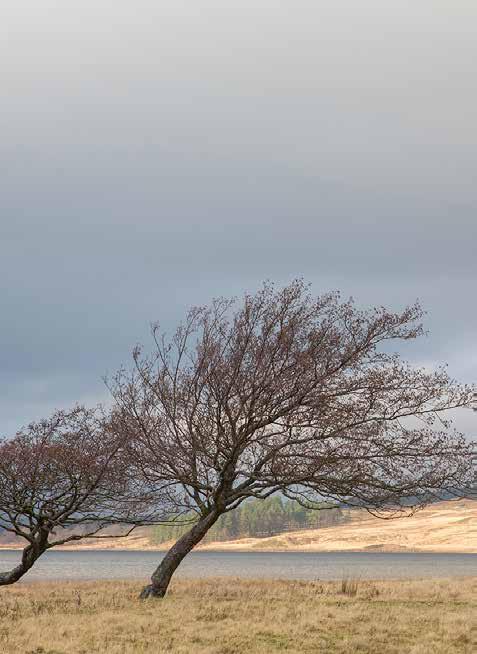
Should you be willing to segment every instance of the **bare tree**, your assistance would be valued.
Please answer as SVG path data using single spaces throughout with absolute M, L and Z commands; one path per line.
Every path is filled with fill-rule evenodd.
M 422 335 L 421 310 L 417 304 L 397 314 L 382 308 L 358 310 L 351 301 L 342 302 L 336 293 L 313 298 L 301 280 L 277 291 L 268 283 L 255 295 L 246 295 L 241 303 L 218 298 L 210 307 L 192 309 L 169 342 L 154 325 L 155 352 L 149 357 L 136 348 L 132 373 L 122 369 L 109 384 L 121 412 L 117 427 L 127 436 L 138 473 L 151 487 L 169 485 L 169 500 L 179 511 L 193 511 L 198 516 L 195 525 L 172 546 L 152 576 L 152 583 L 143 590 L 141 597 L 163 597 L 178 565 L 222 514 L 233 510 L 249 497 L 264 498 L 278 492 L 309 505 L 315 498 L 362 506 L 379 515 L 394 516 L 430 501 L 431 493 L 454 492 L 469 480 L 469 446 L 443 417 L 445 410 L 469 404 L 472 389 L 454 383 L 443 368 L 433 372 L 409 366 L 391 348 L 393 341 L 406 341 Z
M 99 411 L 77 407 L 72 410 L 56 412 L 51 418 L 32 424 L 12 438 L 0 442 L 0 527 L 26 541 L 19 565 L 7 572 L 0 573 L 0 585 L 12 584 L 21 578 L 34 564 L 42 554 L 53 547 L 88 537 L 111 537 L 104 530 L 112 524 L 121 524 L 122 533 L 114 535 L 127 535 L 139 524 L 146 524 L 157 519 L 157 508 L 159 497 L 152 499 L 130 475 L 130 466 L 120 439 L 110 427 L 110 418 L 103 416 Z

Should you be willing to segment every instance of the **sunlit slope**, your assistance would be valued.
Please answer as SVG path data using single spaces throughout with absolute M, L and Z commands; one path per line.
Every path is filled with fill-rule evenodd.
M 370 516 L 365 511 L 351 511 L 352 519 L 345 524 L 324 528 L 282 533 L 273 537 L 261 538 L 244 538 L 231 541 L 208 543 L 197 548 L 204 550 L 243 550 L 264 551 L 277 550 L 316 551 L 412 551 L 477 553 L 477 501 L 473 500 L 440 502 L 429 506 L 411 517 L 392 520 L 383 520 Z M 167 549 L 171 543 L 165 543 L 159 546 L 153 544 L 152 527 L 138 529 L 126 539 L 118 538 L 103 540 L 85 540 L 66 549 L 109 549 L 158 550 Z M 12 541 L 5 533 L 0 540 L 0 547 L 18 547 L 24 544 L 17 541 Z
M 360 511 L 352 521 L 341 525 L 313 530 L 286 533 L 272 537 L 259 539 L 245 539 L 223 543 L 208 544 L 204 549 L 298 550 L 305 551 L 420 551 L 447 552 L 477 552 L 477 500 L 451 501 L 434 504 L 424 509 L 413 516 L 394 520 L 382 520 Z

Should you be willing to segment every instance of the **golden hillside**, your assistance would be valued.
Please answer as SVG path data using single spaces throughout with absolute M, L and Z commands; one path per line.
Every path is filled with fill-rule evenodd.
M 442 502 L 431 505 L 411 517 L 386 520 L 375 518 L 363 511 L 351 511 L 353 519 L 345 524 L 324 528 L 285 533 L 268 538 L 245 538 L 232 541 L 208 543 L 197 548 L 204 550 L 239 551 L 264 551 L 277 550 L 312 551 L 403 551 L 454 552 L 477 553 L 477 501 L 472 500 Z M 113 549 L 156 550 L 167 549 L 169 544 L 153 545 L 151 528 L 140 528 L 126 539 L 114 538 L 100 541 L 92 539 L 69 547 L 68 549 Z M 19 547 L 21 543 L 4 542 L 0 547 Z
M 365 512 L 357 511 L 356 516 L 351 522 L 326 528 L 286 533 L 268 538 L 243 539 L 224 543 L 210 543 L 201 549 L 242 550 L 248 549 L 259 550 L 335 551 L 401 551 L 460 552 L 477 553 L 477 501 L 473 500 L 440 502 L 427 507 L 413 516 L 389 520 L 385 520 L 373 517 Z

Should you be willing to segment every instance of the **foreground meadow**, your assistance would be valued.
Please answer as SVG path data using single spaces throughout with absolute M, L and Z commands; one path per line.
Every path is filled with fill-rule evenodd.
M 445 580 L 373 582 L 348 580 L 344 582 L 253 581 L 234 579 L 176 580 L 166 600 L 137 601 L 140 584 L 133 582 L 23 583 L 0 590 L 0 653 L 5 654 L 127 654 L 131 653 L 224 654 L 271 654 L 275 652 L 345 654 L 364 652 L 372 654 L 471 654 L 477 648 L 477 578 Z

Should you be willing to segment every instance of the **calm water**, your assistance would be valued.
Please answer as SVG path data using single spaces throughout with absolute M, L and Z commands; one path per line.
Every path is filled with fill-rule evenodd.
M 329 553 L 207 552 L 197 551 L 188 555 L 179 568 L 177 574 L 183 577 L 227 576 L 249 578 L 321 579 L 326 580 L 341 579 L 346 576 L 377 579 L 439 577 L 477 576 L 477 554 L 378 553 Z M 44 554 L 24 580 L 113 579 L 147 579 L 162 558 L 163 552 L 119 551 L 51 551 Z M 20 551 L 0 550 L 0 570 L 10 569 L 19 561 Z

